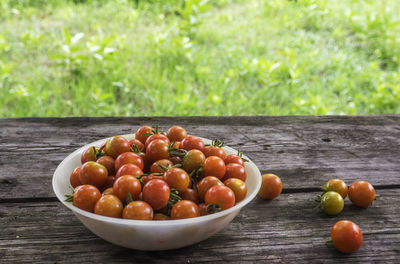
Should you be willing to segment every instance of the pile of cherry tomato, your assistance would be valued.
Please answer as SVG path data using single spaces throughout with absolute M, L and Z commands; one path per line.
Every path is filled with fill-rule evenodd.
M 247 175 L 241 153 L 227 155 L 222 147 L 223 143 L 219 140 L 213 141 L 212 145 L 206 145 L 199 137 L 189 136 L 184 128 L 177 126 L 173 126 L 163 133 L 149 126 L 142 126 L 135 132 L 135 138 L 129 140 L 121 136 L 115 136 L 111 138 L 102 146 L 92 146 L 85 150 L 81 156 L 82 165 L 74 169 L 70 176 L 70 182 L 74 190 L 72 195 L 67 196 L 67 201 L 71 201 L 75 206 L 86 211 L 105 216 L 120 218 L 142 220 L 162 220 L 191 218 L 209 214 L 230 208 L 245 198 L 247 193 L 246 179 Z
M 319 197 L 320 206 L 325 213 L 329 215 L 337 215 L 344 209 L 344 199 L 348 196 L 351 202 L 356 205 L 362 207 L 367 207 L 375 200 L 376 194 L 374 187 L 368 181 L 356 181 L 348 187 L 344 181 L 340 179 L 332 179 L 325 183 L 323 187 L 324 194 Z M 338 222 L 331 228 L 331 237 L 334 247 L 338 250 L 344 253 L 350 253 L 356 251 L 361 247 L 363 238 L 361 230 L 357 224 L 347 220 L 343 220 Z

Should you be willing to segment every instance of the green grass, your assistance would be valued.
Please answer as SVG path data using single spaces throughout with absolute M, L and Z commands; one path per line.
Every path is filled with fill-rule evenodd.
M 397 0 L 267 0 L 227 0 L 223 1 L 185 0 L 132 1 L 124 0 L 105 1 L 31 0 L 2 0 L 0 4 L 0 117 L 41 116 L 179 115 L 276 115 L 299 114 L 367 114 L 400 113 L 400 6 Z

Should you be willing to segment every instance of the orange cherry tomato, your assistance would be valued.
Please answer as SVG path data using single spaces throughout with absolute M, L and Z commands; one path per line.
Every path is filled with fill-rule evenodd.
M 331 229 L 331 237 L 334 247 L 339 251 L 345 253 L 349 253 L 354 252 L 360 248 L 362 244 L 363 238 L 361 230 L 358 225 L 350 221 L 346 220 L 341 220 L 336 223 Z
M 171 210 L 171 219 L 180 219 L 191 218 L 200 216 L 200 212 L 198 206 L 194 202 L 187 200 L 181 200 L 174 205 Z
M 231 178 L 237 178 L 245 182 L 247 178 L 247 173 L 244 167 L 243 166 L 236 163 L 230 163 L 226 165 L 226 171 L 224 176 L 223 179 L 224 180 Z
M 223 210 L 229 209 L 235 205 L 235 196 L 233 191 L 229 188 L 226 186 L 216 185 L 212 187 L 206 192 L 204 200 L 206 205 L 213 204 L 214 204 L 218 206 Z
M 96 186 L 97 188 L 101 188 L 104 184 L 107 178 L 108 174 L 108 172 L 106 168 L 102 165 L 96 162 L 92 161 L 88 161 L 82 165 L 79 178 L 81 183 L 84 184 L 90 184 Z
M 94 209 L 94 213 L 96 214 L 110 217 L 121 218 L 123 208 L 123 204 L 117 196 L 110 194 L 109 195 L 105 195 L 100 198 L 96 203 Z
M 113 192 L 121 201 L 126 202 L 128 194 L 129 192 L 131 195 L 133 200 L 137 199 L 141 191 L 141 185 L 138 179 L 137 178 L 130 175 L 124 175 L 115 180 L 115 182 L 113 186 Z
M 101 197 L 101 195 L 98 189 L 94 186 L 85 184 L 86 185 L 81 185 L 74 189 L 73 202 L 74 206 L 75 206 L 83 210 L 90 212 L 94 212 L 94 208 L 96 203 Z
M 109 175 L 115 175 L 115 159 L 110 156 L 103 156 L 99 158 L 98 158 L 96 162 L 102 165 L 107 168 L 108 174 Z
M 70 183 L 73 188 L 75 188 L 80 185 L 82 185 L 81 181 L 80 180 L 80 174 L 81 166 L 80 166 L 76 168 L 75 168 L 71 174 L 70 177 Z
M 129 152 L 130 151 L 130 147 L 129 143 L 127 139 L 121 136 L 115 136 L 113 137 L 107 141 L 106 148 L 106 153 L 107 155 L 112 157 L 115 159 L 121 154 L 125 152 Z
M 204 177 L 199 183 L 198 181 L 197 187 L 198 193 L 201 200 L 204 200 L 204 197 L 207 191 L 212 187 L 216 185 L 221 185 L 222 187 L 223 183 L 216 177 L 212 176 L 206 176 L 208 177 Z
M 361 207 L 366 207 L 370 205 L 375 199 L 376 195 L 375 189 L 374 189 L 373 185 L 366 181 L 357 181 L 350 185 L 348 193 L 349 198 L 353 204 L 354 204 Z
M 247 188 L 246 183 L 239 179 L 235 178 L 230 178 L 224 181 L 224 185 L 228 187 L 233 191 L 235 195 L 235 199 L 236 203 L 238 203 L 244 199 L 246 197 L 247 193 Z
M 342 196 L 343 199 L 345 199 L 348 193 L 348 187 L 344 181 L 340 179 L 332 179 L 327 182 L 326 183 L 323 188 L 326 192 L 330 191 L 334 191 L 338 193 Z
M 187 137 L 187 133 L 185 129 L 179 126 L 173 126 L 167 130 L 167 136 L 171 142 L 174 141 L 181 141 L 185 138 Z
M 135 138 L 141 142 L 142 144 L 146 144 L 145 143 L 148 137 L 152 134 L 153 128 L 149 126 L 142 126 L 136 131 Z
M 147 203 L 143 201 L 134 201 L 132 202 L 131 202 L 125 207 L 123 211 L 122 216 L 124 219 L 145 220 L 153 220 L 153 208 Z
M 226 167 L 224 162 L 220 157 L 214 156 L 210 156 L 205 159 L 203 167 L 204 171 L 204 176 L 214 176 L 220 179 L 223 178 L 226 172 Z
M 259 196 L 264 199 L 273 199 L 279 196 L 282 190 L 282 182 L 278 176 L 273 174 L 265 174 L 263 175 L 262 176 L 262 184 L 260 189 L 258 193 Z
M 170 187 L 176 189 L 180 192 L 187 190 L 190 184 L 190 178 L 188 174 L 185 170 L 178 168 L 170 168 L 164 173 L 163 177 Z
M 142 158 L 136 153 L 130 152 L 127 152 L 120 154 L 115 161 L 115 170 L 118 171 L 123 165 L 128 164 L 133 164 L 137 166 L 142 170 L 143 170 L 144 166 L 144 162 Z

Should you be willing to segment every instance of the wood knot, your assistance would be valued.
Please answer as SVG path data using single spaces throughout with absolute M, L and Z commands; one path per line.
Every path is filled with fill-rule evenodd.
M 331 142 L 331 139 L 329 138 L 322 138 L 322 141 L 327 142 Z

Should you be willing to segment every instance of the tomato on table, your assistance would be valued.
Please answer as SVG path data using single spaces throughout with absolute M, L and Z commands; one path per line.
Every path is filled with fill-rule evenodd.
M 375 190 L 373 186 L 373 185 L 366 181 L 357 181 L 350 185 L 348 193 L 349 198 L 353 204 L 354 204 L 361 207 L 366 207 L 370 205 L 375 200 L 376 194 Z
M 322 195 L 321 200 L 321 207 L 324 212 L 329 215 L 336 215 L 340 213 L 343 209 L 344 205 L 344 201 L 342 197 L 339 193 L 333 191 L 329 191 Z
M 348 192 L 348 187 L 344 181 L 340 179 L 330 179 L 323 187 L 324 191 L 326 192 L 330 191 L 334 191 L 340 194 L 344 200 L 347 196 Z
M 277 175 L 273 174 L 265 174 L 263 175 L 262 176 L 262 184 L 258 193 L 259 196 L 264 199 L 273 199 L 279 196 L 282 191 L 282 182 L 280 178 Z
M 334 247 L 339 251 L 345 253 L 351 253 L 357 251 L 361 247 L 363 240 L 362 232 L 358 225 L 351 221 L 345 220 L 341 220 L 336 223 L 331 229 L 331 237 Z

